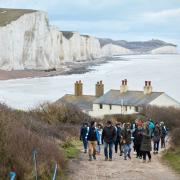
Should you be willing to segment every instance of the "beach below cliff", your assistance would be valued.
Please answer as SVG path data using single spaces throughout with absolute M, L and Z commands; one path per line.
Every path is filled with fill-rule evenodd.
M 0 70 L 0 80 L 6 80 L 15 79 L 28 78 L 47 77 L 62 75 L 81 74 L 92 71 L 92 66 L 98 66 L 102 64 L 106 63 L 110 61 L 119 61 L 119 60 L 123 61 L 123 58 L 117 57 L 112 57 L 110 58 L 102 58 L 94 60 L 86 61 L 71 62 L 63 64 L 61 68 L 59 68 L 55 69 L 55 68 L 44 70 L 29 70 L 31 69 L 23 70 L 12 70 L 10 71 Z

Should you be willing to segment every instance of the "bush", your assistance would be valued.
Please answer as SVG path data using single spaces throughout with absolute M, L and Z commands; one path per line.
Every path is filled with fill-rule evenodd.
M 17 174 L 17 179 L 33 179 L 33 167 L 32 154 L 33 150 L 37 151 L 38 170 L 38 174 L 40 179 L 51 179 L 55 163 L 58 163 L 58 171 L 63 172 L 67 165 L 67 155 L 64 151 L 60 144 L 62 144 L 72 137 L 79 137 L 79 124 L 83 122 L 88 116 L 83 113 L 76 108 L 72 106 L 65 106 L 67 105 L 58 106 L 47 104 L 35 110 L 27 112 L 12 109 L 0 104 L 0 177 L 3 179 L 7 179 L 9 172 L 14 168 Z M 75 156 L 78 151 L 73 144 L 73 146 L 68 151 L 69 154 Z
M 79 108 L 71 104 L 62 103 L 57 105 L 58 104 L 52 104 L 46 103 L 39 106 L 41 107 L 33 111 L 34 114 L 41 118 L 41 120 L 46 122 L 50 124 L 55 123 L 64 123 L 77 124 L 81 124 L 81 123 L 86 121 L 90 121 L 91 118 L 86 114 L 82 112 Z

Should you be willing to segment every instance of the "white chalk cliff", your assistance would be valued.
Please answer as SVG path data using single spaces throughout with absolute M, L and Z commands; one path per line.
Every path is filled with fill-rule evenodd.
M 92 60 L 103 57 L 108 56 L 118 55 L 125 54 L 132 54 L 133 51 L 123 47 L 116 45 L 110 43 L 103 46 L 101 46 L 99 39 L 94 37 L 85 35 L 81 35 L 77 32 L 65 32 L 61 31 L 57 28 L 49 25 L 48 17 L 47 13 L 39 11 L 27 10 L 0 9 L 0 19 L 1 17 L 0 26 L 0 69 L 6 70 L 10 70 L 37 69 L 46 69 L 57 68 L 61 67 L 63 63 L 70 62 L 80 61 L 84 60 Z M 158 53 L 161 49 L 156 52 Z
M 107 56 L 105 57 L 110 56 L 118 55 L 129 54 L 133 54 L 133 51 L 130 50 L 126 48 L 122 47 L 118 45 L 110 44 L 108 44 L 102 47 L 102 52 L 103 56 Z
M 151 54 L 176 54 L 177 52 L 177 48 L 174 46 L 165 46 L 163 47 L 162 47 L 155 49 L 151 51 Z

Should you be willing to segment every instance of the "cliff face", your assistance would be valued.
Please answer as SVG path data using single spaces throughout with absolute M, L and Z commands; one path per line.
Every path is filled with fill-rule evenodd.
M 1 69 L 9 70 L 14 69 L 45 69 L 57 66 L 59 66 L 61 62 L 59 55 L 60 43 L 60 37 L 61 33 L 57 29 L 53 27 L 49 27 L 48 22 L 47 14 L 37 11 L 32 13 L 22 15 L 22 16 L 15 21 L 13 21 L 6 25 L 7 26 L 0 27 L 0 65 Z
M 102 40 L 91 36 L 85 35 L 81 35 L 77 32 L 60 31 L 55 27 L 49 25 L 47 13 L 43 12 L 31 10 L 24 10 L 0 9 L 0 69 L 6 70 L 19 69 L 17 70 L 30 69 L 48 69 L 61 67 L 63 63 L 70 62 L 90 60 L 107 56 L 119 55 L 124 54 L 132 54 L 136 52 L 123 45 L 120 45 L 119 41 L 106 40 L 102 46 Z M 152 53 L 157 53 L 161 51 L 161 49 L 156 51 L 152 51 Z
M 111 44 L 106 44 L 106 45 L 102 47 L 102 52 L 103 56 L 109 56 L 118 55 L 129 54 L 133 54 L 133 51 L 132 51 L 128 49 L 117 45 Z
M 155 49 L 150 52 L 153 54 L 176 54 L 177 52 L 177 48 L 174 46 L 165 46 L 163 47 L 162 47 Z

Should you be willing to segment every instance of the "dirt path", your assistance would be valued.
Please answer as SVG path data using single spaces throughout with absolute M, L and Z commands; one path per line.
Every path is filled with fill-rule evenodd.
M 152 155 L 152 162 L 148 163 L 142 163 L 142 160 L 138 159 L 136 159 L 132 151 L 132 159 L 130 160 L 125 161 L 122 157 L 117 154 L 113 154 L 113 160 L 112 162 L 108 161 L 104 161 L 103 151 L 102 154 L 98 156 L 96 161 L 89 162 L 88 159 L 88 155 L 83 153 L 81 153 L 79 159 L 75 160 L 73 160 L 70 164 L 70 180 L 180 180 L 180 176 L 176 174 L 166 165 L 161 162 L 160 159 L 161 154 L 157 155 Z

